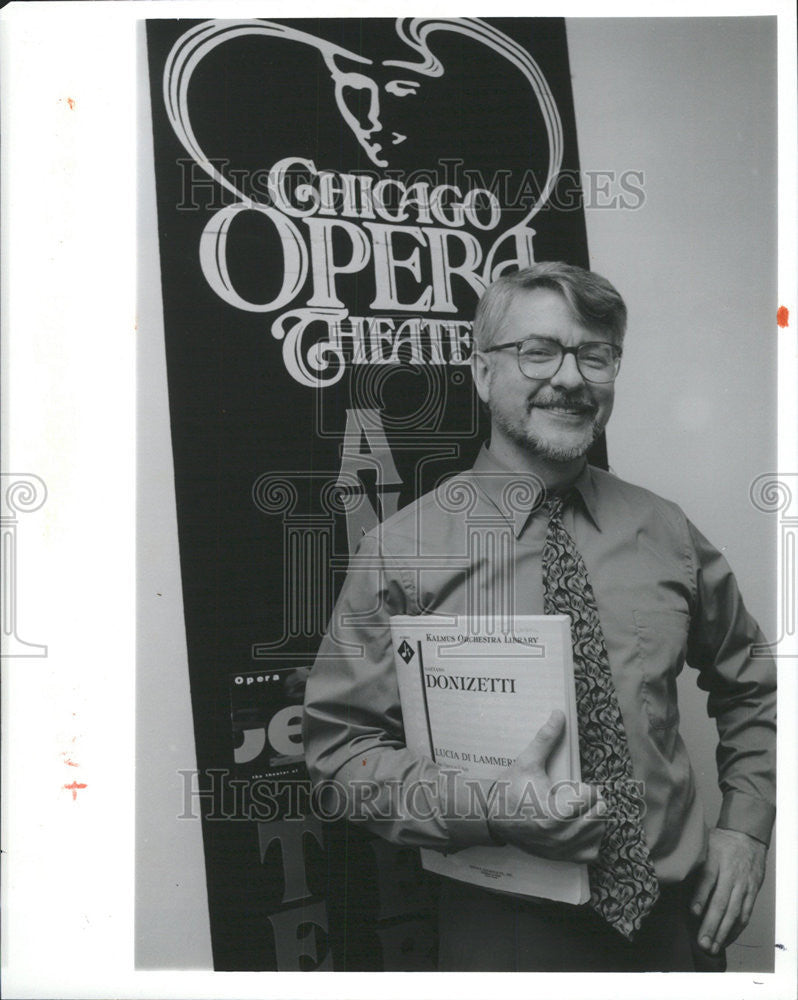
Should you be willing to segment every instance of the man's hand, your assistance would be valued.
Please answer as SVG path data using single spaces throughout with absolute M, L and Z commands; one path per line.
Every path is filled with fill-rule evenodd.
M 564 732 L 565 718 L 562 712 L 555 711 L 541 728 L 532 741 L 511 766 L 500 774 L 494 786 L 488 823 L 491 834 L 501 841 L 515 845 L 531 853 L 551 859 L 588 862 L 596 859 L 603 834 L 606 805 L 595 786 L 573 782 L 553 788 L 545 766 Z
M 765 845 L 744 833 L 718 828 L 710 830 L 708 852 L 691 904 L 692 913 L 697 916 L 704 915 L 698 934 L 698 943 L 703 950 L 714 954 L 737 937 L 747 924 L 764 877 L 767 849 Z

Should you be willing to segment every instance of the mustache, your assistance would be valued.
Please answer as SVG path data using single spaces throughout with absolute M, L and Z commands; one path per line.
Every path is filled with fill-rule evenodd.
M 539 391 L 529 398 L 528 403 L 529 407 L 551 407 L 578 408 L 587 411 L 595 411 L 596 405 L 593 399 L 583 391 L 565 392 L 550 389 Z

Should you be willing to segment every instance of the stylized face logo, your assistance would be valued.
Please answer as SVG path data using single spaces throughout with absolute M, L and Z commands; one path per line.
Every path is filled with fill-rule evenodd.
M 369 158 L 376 166 L 385 167 L 389 164 L 386 154 L 388 145 L 396 146 L 405 141 L 407 135 L 387 129 L 382 119 L 384 104 L 380 86 L 373 77 L 357 71 L 349 71 L 340 68 L 341 59 L 335 56 L 328 64 L 332 63 L 331 71 L 335 90 L 335 100 L 342 117 Z M 421 80 L 391 79 L 384 85 L 384 92 L 398 99 L 416 96 L 421 86 Z
M 204 57 L 223 42 L 246 36 L 280 38 L 313 47 L 321 56 L 330 74 L 338 112 L 371 162 L 378 167 L 389 167 L 392 150 L 408 138 L 402 130 L 394 129 L 386 114 L 387 104 L 423 97 L 424 80 L 442 77 L 446 71 L 427 43 L 434 32 L 451 32 L 465 36 L 497 52 L 518 70 L 536 97 L 547 132 L 549 152 L 547 178 L 535 203 L 514 228 L 525 225 L 547 201 L 558 175 L 562 159 L 562 128 L 554 99 L 541 71 L 529 53 L 506 35 L 479 19 L 400 18 L 395 22 L 398 39 L 417 57 L 413 60 L 386 60 L 381 64 L 329 41 L 285 25 L 261 20 L 203 22 L 177 40 L 166 62 L 164 77 L 164 97 L 168 115 L 178 138 L 197 163 L 217 181 L 245 202 L 249 200 L 228 178 L 223 177 L 200 148 L 191 126 L 187 99 L 190 77 Z

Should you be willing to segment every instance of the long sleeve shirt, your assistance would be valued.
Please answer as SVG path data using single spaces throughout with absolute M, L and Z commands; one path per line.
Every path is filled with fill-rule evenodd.
M 673 503 L 587 465 L 575 482 L 576 500 L 564 511 L 564 522 L 585 562 L 594 591 L 636 779 L 644 783 L 644 827 L 652 860 L 661 883 L 682 881 L 702 860 L 706 846 L 706 826 L 686 748 L 680 735 L 676 680 L 686 663 L 696 670 L 718 730 L 717 765 L 723 804 L 717 824 L 768 843 L 775 813 L 775 666 L 771 658 L 750 655 L 765 639 L 745 608 L 729 565 Z M 473 815 L 476 798 L 463 777 L 411 752 L 405 744 L 389 624 L 391 614 L 543 614 L 541 561 L 548 522 L 536 499 L 539 490 L 532 478 L 504 469 L 484 447 L 473 469 L 450 479 L 365 535 L 352 561 L 306 689 L 304 739 L 307 765 L 314 781 L 335 781 L 347 796 L 359 785 L 361 800 L 369 799 L 370 827 L 396 843 L 445 849 L 492 843 L 484 813 Z M 422 790 L 423 808 L 399 808 L 396 792 L 411 784 Z

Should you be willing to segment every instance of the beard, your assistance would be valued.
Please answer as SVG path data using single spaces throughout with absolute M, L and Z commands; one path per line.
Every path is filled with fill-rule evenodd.
M 532 454 L 551 461 L 565 463 L 583 457 L 605 429 L 603 422 L 593 418 L 586 426 L 569 429 L 565 427 L 558 433 L 552 431 L 545 433 L 535 428 L 529 418 L 537 408 L 545 412 L 546 407 L 583 408 L 585 413 L 596 412 L 595 403 L 581 392 L 568 394 L 550 390 L 541 395 L 542 390 L 528 402 L 525 420 L 514 419 L 502 410 L 500 406 L 489 405 L 493 423 L 511 440 Z

